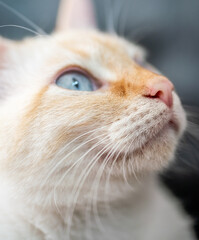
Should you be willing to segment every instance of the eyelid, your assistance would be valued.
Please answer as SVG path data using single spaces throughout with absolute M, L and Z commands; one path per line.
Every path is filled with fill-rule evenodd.
M 53 82 L 51 82 L 55 84 L 58 78 L 67 73 L 69 73 L 76 72 L 81 74 L 88 78 L 91 82 L 94 88 L 94 92 L 95 91 L 101 88 L 103 85 L 102 81 L 99 80 L 91 74 L 91 73 L 84 69 L 78 66 L 69 66 L 65 68 L 58 72 L 54 78 L 53 77 Z

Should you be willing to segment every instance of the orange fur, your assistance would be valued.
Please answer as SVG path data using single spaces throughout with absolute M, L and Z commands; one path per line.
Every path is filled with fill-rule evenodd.
M 135 63 L 145 61 L 145 51 L 138 46 L 118 37 L 94 31 L 76 30 L 69 30 L 71 26 L 93 28 L 95 23 L 91 0 L 62 0 L 57 23 L 57 30 L 68 30 L 64 33 L 55 33 L 50 36 L 40 36 L 17 42 L 0 39 L 0 173 L 0 239 L 9 240 L 33 239 L 38 240 L 56 240 L 127 239 L 157 240 L 192 239 L 188 221 L 182 217 L 171 200 L 157 185 L 156 173 L 165 168 L 173 158 L 178 141 L 186 126 L 186 118 L 179 99 L 170 85 L 163 85 L 168 81 L 161 75 L 151 71 L 155 70 L 147 65 L 147 70 Z M 74 91 L 57 86 L 57 79 L 68 71 L 77 71 L 85 75 L 93 86 L 94 91 Z M 107 203 L 110 203 L 110 208 L 114 213 L 114 221 L 107 214 Z M 100 218 L 106 230 L 100 231 Z
M 6 71 L 0 73 L 0 78 L 6 76 L 18 90 L 13 90 L 14 94 L 0 107 L 1 115 L 0 143 L 1 165 L 0 174 L 5 173 L 17 191 L 20 185 L 20 195 L 28 206 L 32 205 L 42 208 L 46 212 L 51 208 L 56 212 L 52 206 L 56 205 L 65 210 L 71 207 L 71 199 L 75 193 L 74 187 L 82 183 L 80 192 L 76 199 L 77 209 L 92 201 L 93 185 L 98 177 L 97 201 L 103 206 L 107 177 L 113 190 L 109 193 L 110 202 L 120 199 L 129 192 L 124 184 L 124 178 L 136 185 L 137 176 L 143 180 L 146 176 L 150 176 L 166 167 L 173 158 L 177 143 L 186 125 L 186 121 L 184 113 L 177 95 L 173 92 L 174 103 L 172 109 L 158 99 L 145 97 L 149 91 L 147 83 L 163 79 L 163 76 L 152 72 L 136 64 L 133 60 L 140 52 L 140 48 L 120 38 L 96 32 L 69 31 L 64 34 L 55 34 L 50 37 L 41 37 L 25 40 L 20 44 L 12 43 L 12 51 L 5 52 L 8 65 Z M 84 71 L 99 88 L 92 92 L 73 91 L 56 86 L 56 78 L 74 67 Z M 170 123 L 173 119 L 178 128 L 174 129 Z M 81 174 L 87 174 L 85 179 L 81 179 Z M 5 145 L 4 136 L 8 139 Z

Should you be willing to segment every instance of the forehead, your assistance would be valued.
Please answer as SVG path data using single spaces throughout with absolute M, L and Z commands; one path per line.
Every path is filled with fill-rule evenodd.
M 54 34 L 50 36 L 41 37 L 33 39 L 28 39 L 17 45 L 20 51 L 18 55 L 22 58 L 24 63 L 23 68 L 23 72 L 26 71 L 29 77 L 28 80 L 37 84 L 42 85 L 53 81 L 60 74 L 65 71 L 68 67 L 73 66 L 79 67 L 89 72 L 94 77 L 105 82 L 117 82 L 123 79 L 131 79 L 135 72 L 136 67 L 133 58 L 143 59 L 145 53 L 142 48 L 130 43 L 125 40 L 118 37 L 96 32 L 68 31 L 70 32 L 64 33 Z
M 117 56 L 128 55 L 130 56 L 135 54 L 136 53 L 140 53 L 142 51 L 141 48 L 119 37 L 101 33 L 97 32 L 93 32 L 85 31 L 87 32 L 77 31 L 73 31 L 65 34 L 61 34 L 55 35 L 55 41 L 56 41 L 62 46 L 67 48 L 71 48 L 71 50 L 79 49 L 86 53 L 94 54 L 98 55 L 109 54 Z M 101 50 L 105 50 L 107 51 L 102 54 Z
M 137 57 L 142 58 L 144 57 L 144 53 L 143 49 L 135 45 L 130 43 L 123 39 L 105 34 L 94 32 L 81 32 L 69 32 L 65 34 L 61 34 L 55 35 L 52 38 L 57 50 L 59 52 L 56 57 L 56 61 L 64 62 L 69 56 L 70 64 L 69 62 L 66 64 L 76 65 L 76 64 L 81 66 L 100 76 L 101 75 L 106 72 L 110 74 L 112 79 L 114 78 L 113 75 L 123 74 L 125 70 L 131 71 L 134 65 L 133 58 Z

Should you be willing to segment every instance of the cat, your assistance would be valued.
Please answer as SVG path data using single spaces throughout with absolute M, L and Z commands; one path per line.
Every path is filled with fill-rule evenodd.
M 174 158 L 176 147 L 186 127 L 186 116 L 172 83 L 158 72 L 146 62 L 145 51 L 140 47 L 122 38 L 97 31 L 92 5 L 89 0 L 78 2 L 68 0 L 62 2 L 58 16 L 56 31 L 50 36 L 41 36 L 30 38 L 17 42 L 0 38 L 0 115 L 0 167 L 0 239 L 5 240 L 44 240 L 92 239 L 99 240 L 125 240 L 129 239 L 138 240 L 195 240 L 191 227 L 191 220 L 183 212 L 179 203 L 162 186 L 157 177 L 158 173 L 165 169 Z

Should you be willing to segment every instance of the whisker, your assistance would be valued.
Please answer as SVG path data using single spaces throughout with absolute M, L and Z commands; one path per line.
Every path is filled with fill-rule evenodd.
M 68 155 L 63 158 L 55 165 L 54 169 L 50 171 L 50 172 L 44 180 L 40 186 L 40 188 L 44 187 L 50 177 L 53 173 L 54 172 L 56 171 L 58 164 L 59 166 L 61 162 L 62 164 L 64 160 L 65 161 L 70 154 L 71 152 Z M 81 165 L 81 162 L 80 161 L 81 159 L 78 159 L 78 161 L 73 163 L 67 170 L 60 180 L 59 181 L 55 186 L 53 189 L 54 191 L 52 191 L 53 195 L 55 194 L 55 191 L 56 189 L 61 182 L 72 169 L 80 162 Z M 73 150 L 72 152 L 74 152 L 81 147 L 85 145 L 89 142 L 95 140 L 93 139 L 98 139 L 100 137 L 104 136 L 104 134 L 102 134 L 97 136 L 93 138 L 92 138 L 80 145 L 74 149 Z M 60 214 L 60 212 L 57 206 L 56 206 L 56 202 L 55 195 L 54 198 L 55 205 L 58 211 Z M 89 153 L 91 151 L 89 150 L 83 155 L 85 155 Z M 85 135 L 87 134 L 83 134 L 81 135 Z M 79 135 L 78 139 L 80 137 Z M 75 141 L 77 139 L 76 137 Z M 88 131 L 87 133 L 89 133 Z M 44 205 L 43 207 L 45 207 Z M 83 160 L 83 157 L 82 158 Z
M 94 204 L 94 199 L 95 195 L 97 198 L 97 194 L 95 194 L 95 191 L 92 190 L 95 189 L 98 193 L 98 188 L 99 184 L 96 186 L 95 187 L 96 181 L 98 179 L 100 180 L 96 183 L 100 182 L 101 175 L 101 173 L 99 178 L 98 176 L 100 171 L 102 174 L 105 167 L 104 161 L 103 161 L 97 174 L 95 177 L 95 178 L 91 187 L 91 188 L 90 192 L 94 192 L 93 197 L 91 199 L 90 206 L 88 201 L 86 211 L 86 221 L 89 222 L 87 221 L 91 222 L 91 217 L 90 219 L 91 214 L 88 214 L 92 211 L 92 205 L 93 207 L 95 219 L 99 228 L 103 231 L 104 231 L 104 229 L 103 225 L 100 220 L 99 217 L 98 211 L 95 210 L 95 206 L 97 208 L 96 204 Z M 111 146 L 106 146 L 106 148 L 104 148 L 104 150 L 100 155 L 99 157 L 101 157 L 110 147 Z M 110 150 L 107 154 L 106 158 L 104 160 L 108 158 Z M 106 164 L 108 161 L 107 159 Z M 114 144 L 109 144 L 112 145 Z
M 94 205 L 94 199 L 97 199 L 97 194 L 99 186 L 100 181 L 103 171 L 104 170 L 107 163 L 108 163 L 110 152 L 111 152 L 113 143 L 111 143 L 111 144 L 110 143 L 102 153 L 101 155 L 103 155 L 107 150 L 108 149 L 109 149 L 109 153 L 108 151 L 107 155 L 103 161 L 97 174 L 95 177 L 95 181 L 94 179 L 93 183 L 91 187 L 91 191 L 89 192 L 94 192 L 93 196 L 91 200 L 93 202 L 93 206 L 94 214 L 96 218 L 96 222 L 97 222 L 101 229 L 103 229 L 103 226 L 100 219 L 99 218 L 98 210 L 96 209 L 97 207 L 95 203 Z M 97 184 L 96 186 L 94 185 Z M 92 190 L 94 189 L 95 191 Z M 91 205 L 90 208 L 91 210 Z M 110 147 L 111 146 L 111 149 Z
M 69 222 L 70 222 L 69 226 L 69 230 L 70 229 L 72 222 L 73 214 L 78 197 L 81 189 L 82 189 L 83 185 L 90 173 L 93 168 L 98 161 L 101 156 L 103 155 L 104 151 L 111 143 L 109 143 L 109 144 L 102 148 L 97 154 L 89 163 L 80 176 L 79 179 L 73 189 L 73 191 L 71 195 L 73 196 L 74 193 L 74 195 L 73 202 L 69 216 L 70 217 Z M 105 139 L 109 139 L 107 135 L 102 141 L 104 144 Z M 87 170 L 87 174 L 85 174 L 86 172 Z M 80 189 L 77 189 L 78 188 Z
M 85 153 L 71 166 L 67 170 L 60 180 L 57 185 L 59 185 L 61 182 L 66 176 L 66 173 L 67 175 L 77 163 L 81 163 L 79 162 L 94 149 L 100 144 L 98 143 L 103 143 L 104 139 L 103 139 L 99 142 L 98 142 L 95 144 Z M 81 144 L 81 146 L 85 145 L 89 142 L 94 140 L 95 139 L 99 137 L 98 135 L 97 137 L 90 139 L 86 142 L 83 144 Z M 67 157 L 73 152 L 74 152 L 78 149 L 79 149 L 80 146 L 78 146 L 78 147 L 73 150 L 73 151 L 68 154 L 67 154 L 68 156 Z M 102 134 L 100 137 L 104 136 L 106 134 Z M 66 158 L 65 156 L 64 161 Z
M 126 21 L 123 21 L 122 22 L 122 13 L 124 12 L 126 5 L 127 1 L 121 1 L 121 3 L 118 8 L 119 12 L 118 10 L 118 16 L 116 16 L 117 22 L 117 27 L 118 25 L 117 29 L 117 33 L 121 36 L 125 35 L 124 34 L 124 31 L 121 29 L 124 29 L 124 23 L 126 23 Z M 125 18 L 123 18 L 124 19 L 126 20 L 126 16 L 125 14 Z
M 131 169 L 134 176 L 137 182 L 140 183 L 140 181 L 137 176 L 134 169 L 133 162 L 134 161 L 129 161 L 129 162 L 131 165 Z M 134 190 L 133 186 L 131 186 L 131 183 L 130 185 L 126 177 L 124 171 L 123 174 L 125 181 L 129 187 L 133 190 Z M 127 152 L 128 152 L 131 147 L 132 147 L 134 140 L 132 140 L 129 145 Z
M 145 23 L 143 26 L 131 26 L 131 29 L 129 29 L 129 28 L 125 30 L 126 36 L 125 36 L 126 38 L 131 40 L 135 43 L 137 44 L 148 36 L 154 33 L 155 33 L 155 32 L 157 28 L 157 26 L 152 26 L 148 24 Z
M 22 14 L 6 4 L 1 1 L 0 0 L 0 5 L 12 13 L 16 16 L 18 17 L 26 23 L 28 24 L 36 30 L 37 34 L 41 33 L 39 34 L 41 35 L 47 35 L 47 33 L 37 25 L 30 20 Z
M 106 12 L 107 26 L 107 31 L 112 34 L 115 34 L 116 36 L 116 30 L 114 24 L 114 15 L 113 11 L 112 2 L 111 0 L 108 0 L 108 7 L 105 7 L 105 11 L 103 12 Z
M 126 176 L 126 172 L 125 168 L 126 170 L 125 165 L 127 156 L 127 152 L 128 153 L 131 146 L 129 143 L 129 146 L 127 150 L 126 152 L 125 150 L 125 154 L 123 158 L 122 166 L 123 172 L 123 176 L 124 180 L 128 187 L 130 187 L 132 189 L 134 188 L 130 185 Z
M 79 149 L 83 146 L 92 141 L 100 137 L 99 135 L 94 138 L 90 139 L 89 140 L 84 142 L 76 147 L 76 148 L 71 151 L 63 158 L 57 163 L 56 164 L 53 169 L 49 172 L 43 185 L 45 185 L 45 184 L 49 178 L 55 171 L 67 158 L 68 157 L 73 153 Z M 106 127 L 103 127 L 105 126 L 101 127 L 97 129 L 92 130 L 82 134 L 71 141 L 64 146 L 64 149 L 60 150 L 55 156 L 54 158 L 57 158 L 58 156 L 59 155 L 65 151 L 67 147 L 68 147 L 73 143 L 79 139 L 91 133 L 94 133 L 90 135 L 96 134 L 98 130 L 100 130 Z
M 71 166 L 70 166 L 59 181 L 54 188 L 53 195 L 54 193 L 54 202 L 56 202 L 55 193 L 56 190 L 59 184 L 61 184 L 61 183 L 67 175 L 75 166 L 78 167 L 84 159 L 84 157 L 88 155 L 92 150 L 99 146 L 99 144 L 103 143 L 105 138 L 104 139 L 100 139 L 102 140 L 100 141 L 95 144 L 85 153 Z M 105 135 L 106 134 L 102 134 L 101 137 Z M 87 144 L 87 143 L 88 142 L 84 143 Z
M 111 165 L 108 176 L 106 179 L 105 190 L 104 194 L 104 198 L 106 203 L 106 206 L 105 204 L 108 214 L 109 212 L 109 218 L 111 215 L 112 219 L 114 219 L 114 215 L 113 217 L 111 210 L 110 212 L 110 209 L 109 203 L 110 201 L 108 197 L 108 191 L 110 187 L 110 177 L 113 167 L 114 169 L 114 165 L 115 165 L 118 158 L 121 153 L 125 148 L 126 146 L 124 145 L 123 147 L 118 153 Z M 117 147 L 118 148 L 122 145 L 125 140 L 129 135 L 128 134 L 125 138 Z
M 98 191 L 99 186 L 103 171 L 104 170 L 106 165 L 107 165 L 109 160 L 115 153 L 120 147 L 128 136 L 126 136 L 124 140 L 116 145 L 114 150 L 111 148 L 108 153 L 101 166 L 96 176 L 91 188 L 91 192 L 94 191 L 92 199 L 93 205 L 93 209 L 95 214 L 94 215 L 96 218 L 96 222 L 97 220 L 98 226 L 100 226 L 102 230 L 103 228 L 103 226 L 100 219 L 99 220 L 99 215 L 98 213 L 96 201 L 94 201 L 94 199 L 96 200 L 97 199 Z M 116 157 L 117 160 L 120 154 L 123 150 L 126 147 L 124 146 L 118 153 Z M 94 189 L 95 191 L 92 190 Z M 105 202 L 107 202 L 106 200 Z
M 110 159 L 115 153 L 119 148 L 121 146 L 122 142 L 116 145 L 116 147 L 113 152 L 110 152 L 114 149 L 111 148 L 109 151 L 109 152 L 104 160 L 96 177 L 95 176 L 95 180 L 93 184 L 93 185 L 92 185 L 95 190 L 93 196 L 92 200 L 97 199 L 98 191 L 99 186 L 103 171 L 105 167 L 108 163 L 108 162 Z M 96 219 L 97 222 L 99 226 L 101 226 L 102 229 L 103 227 L 103 226 L 99 217 L 98 211 L 97 208 L 97 204 L 94 204 L 94 200 L 93 203 L 93 207 Z M 121 152 L 120 150 L 118 154 L 116 157 L 117 159 L 118 157 Z M 95 182 L 97 178 L 97 181 L 98 179 L 97 183 Z M 95 185 L 95 184 L 97 184 L 97 188 Z M 123 148 L 122 149 L 123 151 Z
M 11 24 L 6 24 L 8 25 L 1 25 L 0 28 L 11 27 L 19 28 L 27 31 L 33 33 L 38 36 L 40 36 L 42 35 L 33 30 L 23 26 Z

